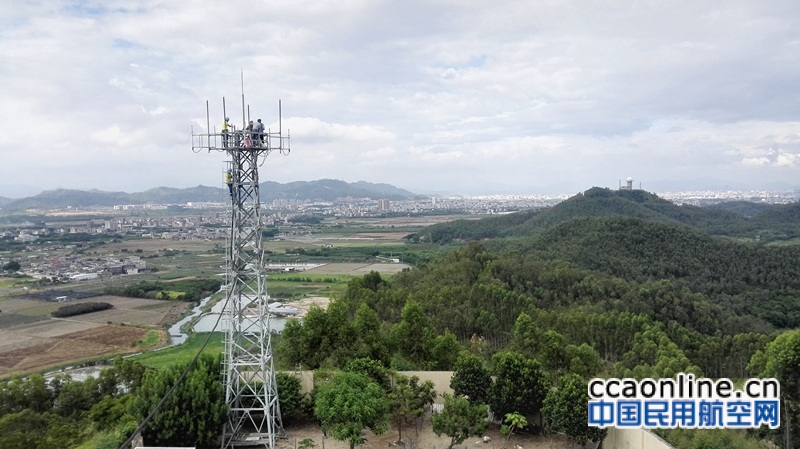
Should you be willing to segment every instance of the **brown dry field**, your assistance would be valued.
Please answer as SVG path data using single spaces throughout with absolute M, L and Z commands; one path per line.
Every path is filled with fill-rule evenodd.
M 49 312 L 57 309 L 59 304 L 42 301 L 15 298 L 0 302 L 3 313 L 11 312 L 22 315 L 41 316 L 44 320 L 31 323 L 0 327 L 0 376 L 37 371 L 78 361 L 113 355 L 138 352 L 142 349 L 136 344 L 154 329 L 161 335 L 156 346 L 164 345 L 167 337 L 163 324 L 175 321 L 190 304 L 144 299 L 101 296 L 72 302 L 70 304 L 82 302 L 107 302 L 114 305 L 113 309 L 65 318 L 51 318 Z
M 376 436 L 365 430 L 366 443 L 356 448 L 389 448 L 393 447 L 409 449 L 446 449 L 450 442 L 450 438 L 443 435 L 439 437 L 433 432 L 430 421 L 430 415 L 426 414 L 420 426 L 419 432 L 415 434 L 413 427 L 403 426 L 403 444 L 397 444 L 398 436 L 397 428 L 393 425 L 389 431 L 381 435 Z M 516 434 L 511 436 L 507 444 L 500 433 L 498 426 L 490 426 L 485 433 L 491 440 L 485 444 L 480 437 L 470 437 L 453 448 L 464 449 L 513 449 L 515 444 L 519 445 L 525 449 L 563 449 L 580 447 L 572 444 L 562 435 L 544 436 L 539 436 Z M 316 449 L 349 449 L 349 443 L 336 440 L 330 437 L 324 439 L 321 429 L 315 423 L 286 427 L 287 438 L 278 440 L 276 447 L 280 449 L 295 449 L 300 442 L 307 438 L 313 439 Z

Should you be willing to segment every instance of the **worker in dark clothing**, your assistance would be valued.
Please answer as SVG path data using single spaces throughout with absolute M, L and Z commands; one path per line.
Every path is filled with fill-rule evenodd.
M 264 131 L 265 127 L 261 120 L 262 119 L 258 119 L 256 124 L 255 125 L 255 130 L 257 133 L 258 142 L 259 140 L 263 146 L 264 142 Z

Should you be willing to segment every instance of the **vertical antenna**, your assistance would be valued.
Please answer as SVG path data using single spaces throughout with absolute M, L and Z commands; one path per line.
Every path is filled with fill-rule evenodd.
M 244 92 L 243 75 L 243 71 L 244 70 L 240 69 L 241 85 L 242 107 L 243 120 L 242 129 L 244 129 L 245 128 L 247 124 L 245 116 L 245 97 Z
M 206 101 L 207 117 L 207 129 L 210 134 L 211 129 L 210 126 L 209 103 L 208 100 Z

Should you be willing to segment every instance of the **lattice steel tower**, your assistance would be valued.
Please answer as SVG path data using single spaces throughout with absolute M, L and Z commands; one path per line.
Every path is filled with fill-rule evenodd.
M 213 131 L 209 123 L 205 134 L 193 134 L 193 152 L 203 150 L 225 152 L 230 158 L 225 176 L 229 189 L 231 205 L 231 224 L 226 259 L 228 287 L 223 314 L 226 336 L 224 342 L 224 382 L 226 402 L 229 408 L 229 416 L 222 433 L 222 449 L 237 446 L 263 446 L 274 449 L 276 438 L 284 436 L 272 352 L 269 303 L 266 281 L 264 253 L 262 245 L 262 220 L 258 168 L 269 154 L 276 151 L 285 155 L 290 152 L 288 132 L 282 136 L 280 102 L 278 131 L 264 130 L 263 135 L 227 124 L 219 132 Z M 244 95 L 242 113 L 244 118 Z

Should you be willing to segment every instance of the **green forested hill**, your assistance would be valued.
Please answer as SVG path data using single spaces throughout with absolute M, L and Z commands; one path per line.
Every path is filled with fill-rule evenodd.
M 716 209 L 719 210 L 723 210 L 735 213 L 744 217 L 751 217 L 767 209 L 770 209 L 774 205 L 763 203 L 759 203 L 748 201 L 736 200 L 738 201 L 730 201 L 707 206 L 705 208 L 712 210 Z
M 778 205 L 766 205 L 738 202 L 730 207 L 719 206 L 705 207 L 678 205 L 641 190 L 619 191 L 595 187 L 547 209 L 539 211 L 529 211 L 481 220 L 464 220 L 432 226 L 410 238 L 414 240 L 444 243 L 455 240 L 477 240 L 486 238 L 531 236 L 575 218 L 617 216 L 640 219 L 644 221 L 684 226 L 706 234 L 749 238 L 765 242 L 777 239 L 788 239 L 800 236 L 800 204 Z
M 669 279 L 680 280 L 694 290 L 709 294 L 716 293 L 736 294 L 752 288 L 779 289 L 787 288 L 800 289 L 800 246 L 765 246 L 745 243 L 732 239 L 712 237 L 686 227 L 625 217 L 585 217 L 563 222 L 530 237 L 509 240 L 502 245 L 511 251 L 536 252 L 545 260 L 563 259 L 583 268 L 639 282 L 657 279 Z
M 781 205 L 775 205 L 762 211 L 753 217 L 753 221 L 758 230 L 769 235 L 770 232 L 783 233 L 779 238 L 795 238 L 800 236 L 800 202 Z
M 551 208 L 474 221 L 460 221 L 432 226 L 412 238 L 424 241 L 485 240 L 484 246 L 497 254 L 497 266 L 505 267 L 505 280 L 509 289 L 539 298 L 537 305 L 541 307 L 599 304 L 618 310 L 646 312 L 666 323 L 673 321 L 692 328 L 711 332 L 723 325 L 723 332 L 740 332 L 743 320 L 752 320 L 743 328 L 763 330 L 766 323 L 777 328 L 800 327 L 800 245 L 764 245 L 771 240 L 793 238 L 800 234 L 800 204 L 751 207 L 752 216 L 724 208 L 706 208 L 676 205 L 644 191 L 616 191 L 593 188 Z M 612 302 L 624 301 L 623 296 L 605 287 L 587 295 L 584 291 L 594 289 L 608 277 L 664 293 L 680 305 L 666 307 L 661 299 L 653 299 L 651 306 L 628 293 L 626 299 L 634 305 L 624 308 Z M 711 307 L 711 323 L 696 322 L 691 310 L 698 304 Z M 563 276 L 553 287 L 546 279 Z M 649 288 L 656 283 L 663 283 L 657 289 Z M 581 283 L 590 278 L 591 287 Z M 553 265 L 564 264 L 559 270 Z M 735 209 L 745 208 L 741 203 Z
M 709 236 L 685 227 L 621 217 L 589 217 L 567 221 L 531 237 L 503 240 L 492 245 L 507 252 L 521 254 L 528 258 L 545 261 L 564 261 L 577 268 L 641 284 L 656 282 L 665 280 L 704 298 L 710 303 L 741 316 L 757 317 L 779 328 L 800 327 L 800 246 L 767 246 L 744 243 L 735 240 Z

